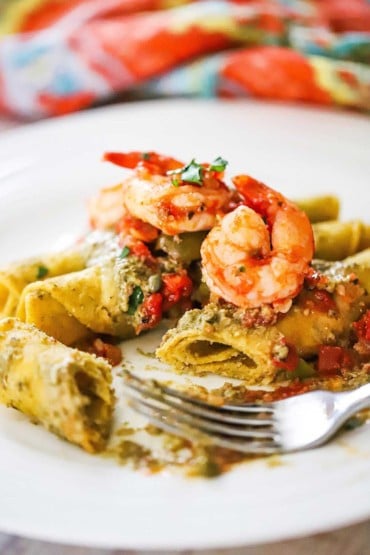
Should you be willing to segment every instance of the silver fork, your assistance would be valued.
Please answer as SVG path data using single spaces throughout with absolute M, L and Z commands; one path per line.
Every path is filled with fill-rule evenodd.
M 316 391 L 303 394 L 283 400 L 264 404 L 226 404 L 219 406 L 210 404 L 153 380 L 143 380 L 129 372 L 124 372 L 125 387 L 129 403 L 132 408 L 148 418 L 150 423 L 166 431 L 180 436 L 191 441 L 199 440 L 210 445 L 216 445 L 245 453 L 256 454 L 269 454 L 290 452 L 316 447 L 328 441 L 348 419 L 362 409 L 370 408 L 370 383 L 348 392 L 333 393 L 326 391 Z

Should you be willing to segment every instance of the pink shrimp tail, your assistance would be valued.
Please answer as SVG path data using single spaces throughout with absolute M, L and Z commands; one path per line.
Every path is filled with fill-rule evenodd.
M 267 223 L 273 241 L 280 251 L 284 243 L 287 250 L 290 250 L 293 257 L 303 258 L 309 263 L 312 259 L 314 251 L 314 241 L 312 227 L 306 214 L 302 211 L 292 202 L 287 199 L 280 193 L 261 182 L 248 175 L 240 175 L 233 178 L 233 183 L 243 199 L 244 204 L 259 214 Z M 289 234 L 287 229 L 277 236 L 276 229 L 284 230 L 281 224 L 273 231 L 274 225 L 277 217 L 281 217 L 284 212 L 284 209 L 289 211 L 289 219 L 292 225 L 294 221 L 296 227 L 305 238 L 304 242 L 294 245 L 294 239 L 290 241 Z
M 283 195 L 272 189 L 263 183 L 247 175 L 238 175 L 233 178 L 233 182 L 236 188 L 243 198 L 243 203 L 252 209 L 263 217 L 267 218 L 270 228 L 274 222 L 270 220 L 272 219 L 280 205 L 287 202 Z

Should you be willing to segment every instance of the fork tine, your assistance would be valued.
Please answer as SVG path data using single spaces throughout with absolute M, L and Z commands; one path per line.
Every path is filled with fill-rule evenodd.
M 239 404 L 226 404 L 218 406 L 212 405 L 188 394 L 165 385 L 158 382 L 154 383 L 165 393 L 169 395 L 207 408 L 211 407 L 215 410 L 224 411 L 229 411 L 245 413 L 250 412 L 254 413 L 267 412 L 273 412 L 273 405 L 269 403 L 264 403 L 263 405 L 255 403 L 250 403 L 241 405 Z M 145 381 L 132 374 L 130 376 L 143 384 L 147 383 Z
M 175 409 L 180 410 L 191 415 L 196 415 L 210 419 L 217 422 L 234 424 L 249 425 L 257 427 L 266 426 L 271 426 L 275 423 L 273 419 L 260 418 L 258 413 L 251 413 L 255 416 L 236 416 L 232 413 L 214 411 L 212 408 L 208 409 L 203 408 L 186 401 L 172 397 L 164 392 L 159 394 L 154 390 L 144 386 L 142 387 L 140 383 L 135 384 L 127 384 L 127 389 L 132 390 L 143 395 L 147 398 L 161 402 Z
M 133 396 L 129 393 L 130 398 L 143 405 L 146 407 L 163 412 L 165 411 L 178 421 L 193 427 L 210 432 L 216 432 L 223 435 L 238 437 L 246 439 L 262 439 L 275 440 L 277 437 L 277 433 L 271 428 L 264 429 L 253 427 L 231 425 L 214 421 L 187 413 L 182 411 L 181 406 L 174 410 L 169 409 L 166 402 L 160 403 L 140 397 Z
M 217 445 L 221 447 L 234 450 L 248 454 L 254 454 L 265 455 L 278 453 L 281 447 L 273 441 L 239 441 L 238 439 L 226 438 L 216 433 L 204 430 L 200 431 L 185 424 L 173 420 L 173 416 L 167 411 L 147 406 L 137 399 L 130 399 L 130 404 L 134 410 L 147 417 L 151 423 L 168 432 L 179 436 L 192 442 L 199 439 L 204 443 L 211 445 Z
M 273 415 L 273 410 L 271 405 L 246 405 L 242 407 L 235 405 L 217 406 L 206 403 L 192 397 L 176 390 L 155 382 L 151 385 L 126 371 L 125 375 L 126 386 L 135 390 L 146 396 L 167 404 L 175 408 L 179 408 L 188 413 L 206 417 L 213 420 L 231 423 L 258 426 L 270 426 L 274 424 Z M 266 412 L 265 418 L 260 417 Z M 241 408 L 246 409 L 241 412 Z

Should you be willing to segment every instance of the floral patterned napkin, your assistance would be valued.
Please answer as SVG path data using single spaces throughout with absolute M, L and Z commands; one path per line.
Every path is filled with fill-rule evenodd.
M 368 0 L 59 0 L 0 0 L 0 112 L 33 118 L 62 114 L 108 100 L 125 91 L 133 98 L 168 96 L 238 97 L 246 96 L 340 106 L 365 111 L 370 110 L 370 4 Z

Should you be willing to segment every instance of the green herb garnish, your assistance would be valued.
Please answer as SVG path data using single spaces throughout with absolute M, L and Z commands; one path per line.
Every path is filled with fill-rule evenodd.
M 190 163 L 183 167 L 175 170 L 168 171 L 167 174 L 172 176 L 172 184 L 177 187 L 180 183 L 180 179 L 175 176 L 181 176 L 181 180 L 190 183 L 194 183 L 198 185 L 202 185 L 203 179 L 203 175 L 204 169 L 202 165 L 197 163 L 195 159 L 192 159 Z M 210 165 L 210 170 L 218 172 L 224 171 L 228 163 L 226 160 L 221 157 L 217 157 Z
M 36 277 L 37 279 L 41 279 L 45 277 L 48 273 L 49 271 L 47 267 L 43 265 L 39 265 L 41 266 L 38 266 Z
M 219 156 L 210 164 L 210 170 L 216 171 L 217 172 L 221 172 L 225 170 L 227 165 L 228 165 L 228 161 Z
M 239 268 L 239 272 L 245 272 L 246 270 L 245 266 L 243 265 L 242 264 Z
M 130 251 L 129 247 L 125 246 L 122 250 L 119 256 L 119 258 L 123 259 L 127 257 L 130 253 Z
M 150 153 L 148 152 L 142 152 L 141 155 L 142 159 L 146 161 L 148 161 L 150 158 Z
M 133 291 L 129 298 L 128 314 L 130 315 L 134 315 L 139 305 L 143 302 L 144 298 L 144 294 L 140 286 L 135 286 Z
M 184 181 L 188 181 L 186 182 L 195 183 L 201 185 L 202 183 L 202 170 L 203 170 L 202 166 L 195 161 L 195 159 L 193 159 L 181 172 L 183 182 Z
M 202 186 L 202 181 L 203 177 L 202 175 L 203 171 L 203 167 L 194 160 L 196 159 L 192 159 L 190 163 L 183 167 L 175 170 L 171 170 L 167 172 L 167 175 L 177 176 L 181 176 L 181 180 L 190 183 L 194 183 Z M 179 182 L 175 177 L 176 181 L 172 177 L 172 182 L 174 186 L 178 186 Z

